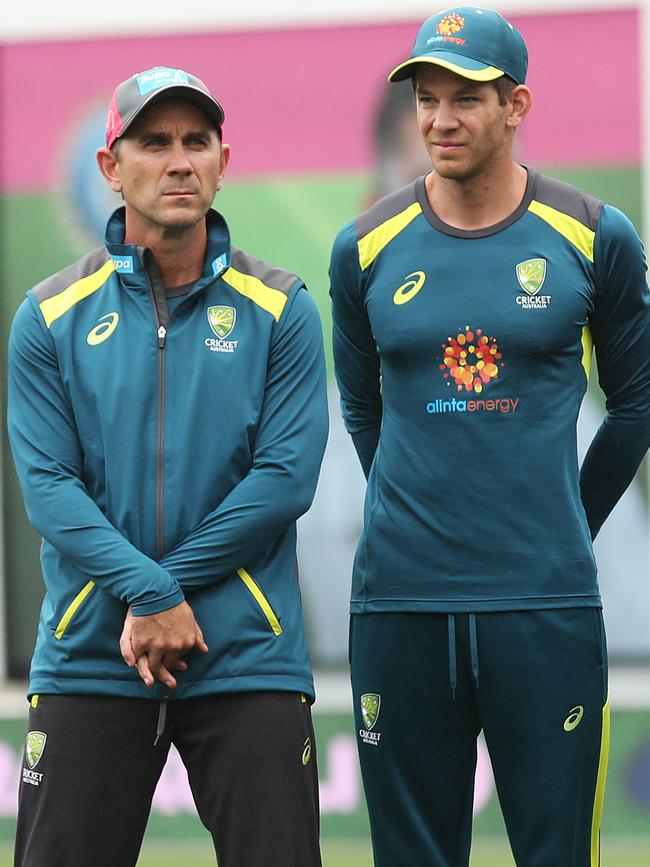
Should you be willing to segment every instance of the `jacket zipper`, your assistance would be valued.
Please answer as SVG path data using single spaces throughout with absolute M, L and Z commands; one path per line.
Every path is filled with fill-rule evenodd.
M 169 319 L 165 289 L 162 283 L 159 272 L 152 255 L 149 250 L 145 250 L 143 256 L 144 269 L 147 276 L 155 319 L 157 337 L 158 357 L 157 361 L 158 383 L 157 444 L 156 477 L 156 545 L 157 560 L 161 559 L 164 553 L 164 433 L 165 411 L 165 354 L 167 330 Z

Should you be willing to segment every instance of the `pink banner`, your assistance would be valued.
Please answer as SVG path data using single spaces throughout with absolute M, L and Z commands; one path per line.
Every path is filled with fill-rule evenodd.
M 46 191 L 61 179 L 60 167 L 89 113 L 107 106 L 114 84 L 131 74 L 158 64 L 188 69 L 206 80 L 226 108 L 225 138 L 233 145 L 232 175 L 361 170 L 373 164 L 373 149 L 370 136 L 386 72 L 409 53 L 418 22 L 400 24 L 80 41 L 12 44 L 3 47 L 3 85 L 0 95 L 1 184 L 6 191 Z M 521 132 L 520 156 L 533 164 L 634 164 L 640 157 L 640 124 L 638 12 L 630 11 L 513 17 L 528 42 L 531 58 L 529 82 L 535 98 L 534 107 Z

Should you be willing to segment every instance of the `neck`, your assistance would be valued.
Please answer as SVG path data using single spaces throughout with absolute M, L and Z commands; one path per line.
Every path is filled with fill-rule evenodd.
M 527 172 L 523 167 L 510 160 L 501 170 L 486 172 L 471 178 L 463 179 L 445 178 L 433 172 L 428 175 L 425 182 L 429 202 L 433 211 L 444 222 L 459 229 L 470 230 L 485 228 L 496 224 L 510 216 L 520 204 L 525 192 L 527 181 Z
M 197 280 L 202 275 L 207 245 L 207 229 L 205 218 L 192 226 L 179 228 L 152 227 L 147 230 L 140 227 L 136 229 L 129 223 L 128 214 L 124 242 L 146 247 L 151 250 L 161 275 L 164 286 L 170 288 L 191 283 Z

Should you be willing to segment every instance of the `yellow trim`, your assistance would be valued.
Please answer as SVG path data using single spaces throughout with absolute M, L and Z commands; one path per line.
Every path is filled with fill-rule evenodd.
M 528 209 L 537 215 L 568 240 L 590 261 L 594 262 L 594 250 L 595 232 L 590 229 L 576 219 L 543 203 L 533 200 L 530 204 Z
M 602 728 L 600 753 L 592 820 L 591 843 L 591 867 L 600 867 L 600 827 L 602 818 L 607 770 L 610 738 L 610 704 L 608 698 L 602 710 Z
M 100 269 L 92 274 L 73 283 L 60 293 L 41 302 L 39 306 L 48 329 L 54 321 L 62 316 L 76 304 L 96 291 L 103 285 L 108 277 L 115 269 L 115 264 L 110 258 Z
M 414 219 L 422 212 L 420 204 L 415 202 L 407 208 L 378 226 L 358 241 L 358 249 L 360 265 L 363 271 L 372 263 L 384 247 L 391 241 Z
M 231 266 L 228 270 L 221 275 L 223 280 L 240 294 L 248 298 L 272 315 L 277 322 L 282 313 L 288 297 L 279 290 L 269 287 L 256 277 L 242 273 Z
M 89 581 L 75 597 L 66 610 L 63 616 L 59 622 L 54 633 L 54 637 L 60 640 L 66 631 L 71 621 L 86 598 L 95 587 L 95 582 Z
M 238 575 L 251 593 L 262 610 L 274 633 L 277 636 L 281 635 L 283 631 L 274 611 L 259 586 L 245 569 L 241 568 L 236 571 Z
M 406 67 L 420 63 L 428 63 L 443 67 L 464 78 L 479 82 L 485 82 L 494 80 L 504 75 L 503 71 L 491 66 L 487 66 L 482 69 L 476 70 L 467 69 L 444 59 L 427 56 L 420 56 L 404 62 L 391 71 L 388 77 L 388 81 L 394 81 L 394 75 Z
M 34 694 L 31 699 L 31 707 L 35 709 L 37 708 L 39 702 L 39 698 L 40 698 L 39 694 Z
M 582 330 L 581 339 L 583 349 L 582 360 L 582 364 L 587 380 L 589 380 L 591 363 L 593 348 L 593 339 L 588 325 L 585 325 Z

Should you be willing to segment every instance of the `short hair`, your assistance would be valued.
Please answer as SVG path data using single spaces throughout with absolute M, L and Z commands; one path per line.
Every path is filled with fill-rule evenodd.
M 499 103 L 501 106 L 505 105 L 512 91 L 518 84 L 510 77 L 504 74 L 504 75 L 500 77 L 492 82 L 495 86 L 497 92 Z

